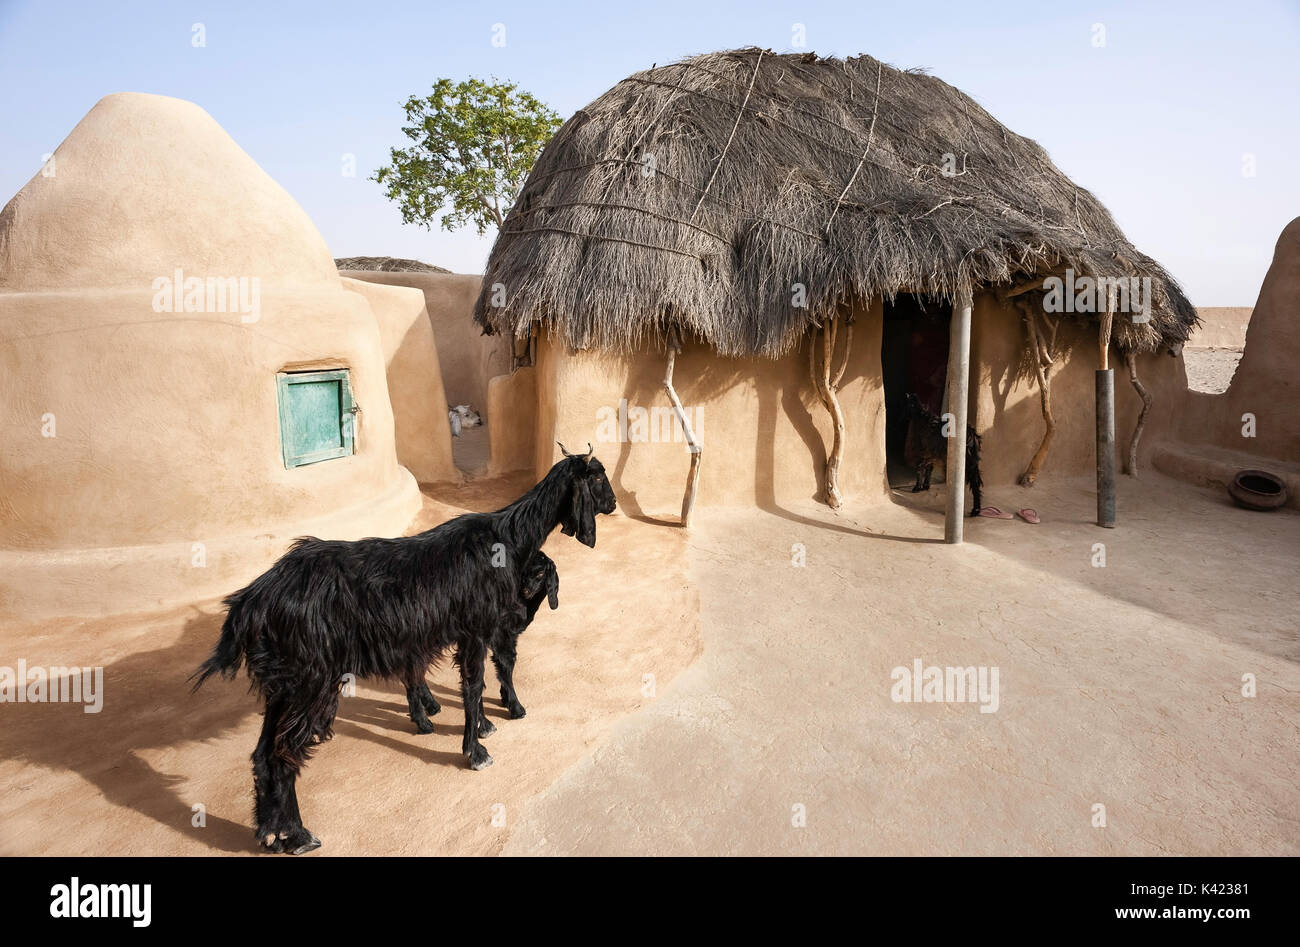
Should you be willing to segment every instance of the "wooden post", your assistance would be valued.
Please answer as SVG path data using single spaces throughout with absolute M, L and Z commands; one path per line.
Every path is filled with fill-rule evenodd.
M 1026 321 L 1032 360 L 1040 390 L 1040 405 L 1045 424 L 1044 435 L 1028 466 L 1017 480 L 1023 486 L 1033 486 L 1042 468 L 1054 437 L 1056 426 L 1051 405 L 1051 371 L 1054 363 L 1050 353 L 1054 346 L 1055 332 L 1054 327 L 1051 340 L 1045 339 L 1038 327 L 1038 318 L 1031 304 L 1018 301 Z
M 1108 366 L 1108 356 L 1113 316 L 1108 307 L 1102 315 L 1099 337 L 1099 368 L 1096 373 L 1096 464 L 1097 486 L 1097 525 L 1108 528 L 1116 526 L 1116 477 L 1114 395 L 1114 372 Z
M 838 486 L 838 476 L 843 450 L 845 427 L 844 416 L 835 391 L 838 382 L 832 382 L 832 364 L 836 334 L 837 316 L 829 320 L 823 331 L 824 353 L 821 380 L 822 391 L 833 423 L 833 445 L 826 462 L 825 473 L 827 503 L 834 511 L 842 508 L 842 495 Z M 845 360 L 846 366 L 848 354 L 846 349 Z
M 1141 398 L 1143 405 L 1128 444 L 1127 474 L 1138 477 L 1138 447 L 1153 400 L 1152 396 L 1140 380 L 1137 373 L 1137 355 L 1135 351 L 1130 351 L 1125 355 L 1131 383 Z
M 967 440 L 967 413 L 972 301 L 969 289 L 964 289 L 958 298 L 950 326 L 947 381 L 949 418 L 945 420 L 952 425 L 947 447 L 946 482 L 948 490 L 945 523 L 945 543 L 960 544 L 963 540 L 965 489 L 965 467 Z
M 676 355 L 680 348 L 680 340 L 675 330 L 668 344 L 668 357 L 664 385 L 678 420 L 682 427 L 691 455 L 691 463 L 682 505 L 681 522 L 682 527 L 689 527 L 696 496 L 702 458 L 702 450 L 695 438 L 693 430 L 673 385 L 673 378 Z

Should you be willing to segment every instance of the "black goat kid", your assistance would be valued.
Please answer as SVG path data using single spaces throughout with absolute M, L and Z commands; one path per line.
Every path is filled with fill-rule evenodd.
M 344 542 L 302 538 L 265 574 L 226 600 L 228 611 L 214 654 L 198 669 L 195 690 L 213 673 L 232 678 L 245 660 L 254 687 L 266 701 L 262 733 L 253 755 L 256 836 L 267 851 L 303 853 L 321 844 L 302 824 L 294 785 L 315 744 L 330 738 L 344 675 L 421 682 L 426 669 L 441 655 L 455 648 L 466 718 L 462 748 L 474 770 L 493 762 L 479 741 L 484 663 L 489 644 L 504 626 L 512 629 L 521 620 L 521 576 L 556 525 L 588 546 L 596 545 L 595 515 L 614 511 L 617 502 L 602 465 L 589 452 L 584 456 L 567 453 L 529 493 L 495 513 L 467 514 L 412 537 Z
M 946 464 L 947 440 L 943 433 L 943 420 L 931 412 L 913 392 L 906 395 L 906 414 L 908 421 L 906 456 L 916 467 L 916 481 L 911 492 L 929 491 L 933 467 L 938 461 Z M 973 495 L 973 506 L 970 516 L 977 516 L 981 508 L 982 479 L 980 472 L 980 437 L 968 424 L 966 446 L 965 480 Z
M 554 563 L 546 554 L 539 551 L 530 560 L 522 578 L 520 587 L 521 605 L 520 623 L 512 630 L 504 625 L 492 636 L 489 645 L 501 690 L 501 700 L 508 709 L 510 720 L 526 716 L 526 710 L 520 702 L 513 686 L 513 672 L 516 660 L 518 638 L 532 621 L 543 600 L 548 600 L 551 610 L 558 608 L 558 573 Z M 406 694 L 410 716 L 420 734 L 426 734 L 434 732 L 430 716 L 437 714 L 441 709 L 422 676 L 414 685 L 407 683 Z M 480 709 L 480 737 L 489 736 L 496 729 Z

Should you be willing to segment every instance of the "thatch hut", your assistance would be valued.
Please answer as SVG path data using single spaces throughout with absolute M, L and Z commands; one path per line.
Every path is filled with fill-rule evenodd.
M 1155 352 L 1179 350 L 1197 321 L 1194 309 L 1170 275 L 1128 241 L 1097 198 L 1062 175 L 1039 145 L 1008 130 L 967 95 L 930 74 L 894 69 L 866 55 L 841 60 L 748 48 L 699 56 L 632 75 L 570 118 L 545 149 L 496 240 L 474 316 L 484 330 L 529 340 L 537 359 L 538 467 L 550 461 L 554 437 L 581 442 L 599 427 L 599 408 L 638 396 L 663 403 L 664 356 L 674 357 L 682 404 L 704 408 L 710 474 L 699 490 L 703 502 L 768 498 L 817 488 L 835 506 L 841 489 L 884 489 L 889 453 L 884 415 L 897 333 L 889 323 L 939 317 L 959 345 L 964 327 L 971 341 L 972 422 L 983 433 L 992 481 L 1036 477 L 1054 431 L 1053 467 L 1090 466 L 1096 425 L 1050 406 L 1076 394 L 1090 412 L 1094 379 L 1062 369 L 1071 362 L 1103 368 L 1112 348 L 1137 371 L 1141 359 L 1152 359 L 1146 398 L 1178 362 L 1155 368 Z M 1121 280 L 1150 288 L 1145 310 L 1130 314 L 1103 291 L 1099 311 L 1054 312 L 1047 277 Z M 683 448 L 652 442 L 643 451 L 621 450 L 617 462 L 625 491 L 665 506 L 658 485 Z M 1133 424 L 1144 401 L 1126 393 L 1122 419 Z M 618 439 L 624 443 L 625 409 L 619 408 Z M 1086 343 L 1087 358 L 1067 357 Z

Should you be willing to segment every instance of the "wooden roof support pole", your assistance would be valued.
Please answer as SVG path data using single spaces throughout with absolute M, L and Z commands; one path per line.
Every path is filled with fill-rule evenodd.
M 702 458 L 702 449 L 697 441 L 692 427 L 674 387 L 673 380 L 676 354 L 681 350 L 680 334 L 674 328 L 669 339 L 667 364 L 664 382 L 664 387 L 672 405 L 677 418 L 682 427 L 691 455 L 691 462 L 681 510 L 681 525 L 685 528 L 689 528 L 695 502 Z
M 948 391 L 947 420 L 951 427 L 947 446 L 946 483 L 948 492 L 945 522 L 945 543 L 960 544 L 963 540 L 965 484 L 965 469 L 967 438 L 972 298 L 969 287 L 963 287 L 957 299 L 950 325 L 947 385 Z
M 1130 382 L 1142 399 L 1143 405 L 1128 444 L 1127 473 L 1132 476 L 1137 477 L 1138 465 L 1138 446 L 1153 400 L 1152 395 L 1142 383 L 1138 377 L 1136 360 L 1137 356 L 1135 351 L 1129 351 L 1125 356 L 1129 372 Z
M 838 476 L 844 447 L 845 427 L 844 415 L 835 392 L 837 382 L 833 383 L 831 376 L 836 333 L 836 317 L 832 318 L 823 331 L 823 360 L 820 381 L 823 398 L 830 413 L 833 426 L 833 445 L 826 462 L 825 473 L 827 503 L 834 511 L 842 508 L 843 499 L 838 484 Z M 842 376 L 842 370 L 836 375 Z M 845 360 L 847 365 L 847 350 Z
M 1051 374 L 1052 364 L 1049 352 L 1050 346 L 1039 333 L 1037 316 L 1032 303 L 1025 302 L 1020 304 L 1026 320 L 1030 352 L 1040 390 L 1040 405 L 1045 424 L 1045 431 L 1039 446 L 1026 469 L 1017 481 L 1021 486 L 1033 486 L 1040 472 L 1055 434 L 1056 426 L 1051 407 Z
M 1099 367 L 1096 373 L 1096 429 L 1097 525 L 1108 528 L 1115 527 L 1115 482 L 1116 472 L 1114 402 L 1114 372 L 1109 368 L 1108 359 L 1113 317 L 1108 305 L 1102 314 L 1099 335 Z

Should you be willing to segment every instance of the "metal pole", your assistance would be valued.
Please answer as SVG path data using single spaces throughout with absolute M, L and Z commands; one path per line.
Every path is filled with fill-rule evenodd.
M 1114 372 L 1110 369 L 1096 371 L 1096 463 L 1097 485 L 1097 526 L 1112 528 L 1116 525 L 1116 467 L 1114 401 Z
M 967 440 L 967 410 L 970 355 L 971 313 L 972 307 L 969 291 L 960 296 L 950 324 L 950 337 L 947 368 L 948 412 L 950 418 L 943 419 L 950 425 L 946 465 L 947 505 L 945 521 L 945 543 L 960 544 L 963 540 L 965 489 L 965 467 Z

